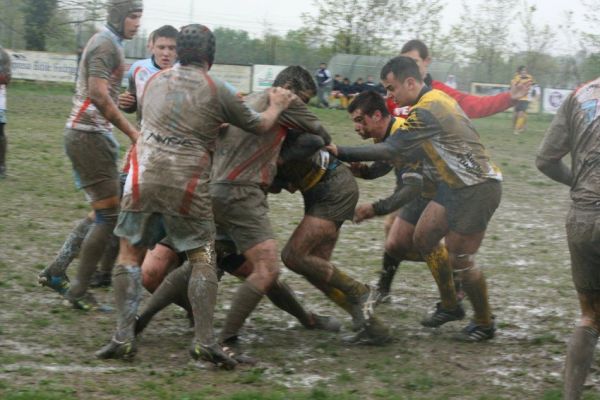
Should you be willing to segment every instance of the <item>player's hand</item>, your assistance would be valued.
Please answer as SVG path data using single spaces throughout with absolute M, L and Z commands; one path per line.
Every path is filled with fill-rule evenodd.
M 358 206 L 355 210 L 353 221 L 353 222 L 358 223 L 359 223 L 365 220 L 373 218 L 375 216 L 375 212 L 372 204 L 368 203 L 369 204 L 362 204 Z
M 336 145 L 332 143 L 330 144 L 325 146 L 325 149 L 330 153 L 335 156 L 339 155 L 338 154 L 338 149 Z
M 135 106 L 137 101 L 135 96 L 132 94 L 126 91 L 119 95 L 118 102 L 118 104 L 120 109 L 129 109 Z
M 133 146 L 135 144 L 140 136 L 141 135 L 139 131 L 137 130 L 135 130 L 128 135 L 128 136 Z
M 356 177 L 362 177 L 362 169 L 365 168 L 366 164 L 359 162 L 351 162 L 349 166 L 351 173 Z
M 269 90 L 269 96 L 270 104 L 282 111 L 288 108 L 292 101 L 298 97 L 289 90 L 279 87 L 274 87 Z
M 526 96 L 527 96 L 528 93 L 533 83 L 533 82 L 530 78 L 529 80 L 525 80 L 517 83 L 511 86 L 510 90 L 511 98 L 514 101 L 518 100 Z

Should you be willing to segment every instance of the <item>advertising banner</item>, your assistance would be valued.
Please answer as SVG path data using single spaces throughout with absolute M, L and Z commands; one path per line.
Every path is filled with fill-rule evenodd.
M 253 65 L 253 80 L 252 91 L 256 92 L 263 91 L 271 87 L 273 82 L 275 78 L 286 66 L 274 65 Z
M 545 88 L 543 95 L 543 112 L 546 113 L 555 114 L 563 102 L 572 91 L 572 90 L 557 89 L 551 88 Z

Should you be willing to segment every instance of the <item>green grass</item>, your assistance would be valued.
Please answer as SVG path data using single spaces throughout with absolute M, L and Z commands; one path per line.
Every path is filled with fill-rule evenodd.
M 425 265 L 403 261 L 393 284 L 393 303 L 378 308 L 379 315 L 390 325 L 396 341 L 385 347 L 345 347 L 336 335 L 306 330 L 265 300 L 245 327 L 243 346 L 250 355 L 262 361 L 255 367 L 242 367 L 232 372 L 220 371 L 190 361 L 186 350 L 192 338 L 184 314 L 173 305 L 157 316 L 139 341 L 139 354 L 132 363 L 95 361 L 92 353 L 108 340 L 115 325 L 114 315 L 78 313 L 64 306 L 58 295 L 34 286 L 36 274 L 49 262 L 69 231 L 88 210 L 83 195 L 74 188 L 69 161 L 64 154 L 62 137 L 72 95 L 71 86 L 17 82 L 9 88 L 8 178 L 0 182 L 0 399 L 124 399 L 128 398 L 187 399 L 297 399 L 411 399 L 559 399 L 565 344 L 579 311 L 571 281 L 563 223 L 569 203 L 567 188 L 549 181 L 534 168 L 535 153 L 550 119 L 546 116 L 530 116 L 528 131 L 519 137 L 512 134 L 510 115 L 504 114 L 475 121 L 485 146 L 504 174 L 503 200 L 490 225 L 477 260 L 488 278 L 490 298 L 500 331 L 491 343 L 472 345 L 456 343 L 451 338 L 467 321 L 451 323 L 437 330 L 422 329 L 417 321 L 437 302 L 435 286 Z M 342 270 L 369 283 L 377 280 L 383 249 L 382 219 L 357 224 L 345 223 L 332 259 Z M 269 197 L 271 220 L 281 249 L 303 213 L 301 197 L 285 193 Z M 305 281 L 287 270 L 282 278 L 297 290 L 300 301 L 321 314 L 334 315 L 348 323 L 348 317 Z M 345 111 L 314 109 L 338 144 L 361 144 Z M 361 202 L 373 201 L 393 191 L 394 181 L 391 175 L 375 181 L 359 182 Z M 237 282 L 227 275 L 220 284 L 216 323 L 220 327 Z M 112 290 L 95 290 L 99 300 L 112 304 Z M 599 399 L 596 388 L 585 392 L 584 399 Z M 127 143 L 124 135 L 117 133 L 120 142 Z M 593 382 L 598 382 L 597 371 L 592 372 Z M 77 261 L 68 274 L 74 275 Z M 351 327 L 346 322 L 344 335 Z

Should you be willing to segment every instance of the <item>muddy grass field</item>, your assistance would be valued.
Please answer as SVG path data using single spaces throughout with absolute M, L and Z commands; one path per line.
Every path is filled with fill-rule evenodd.
M 432 308 L 437 298 L 433 281 L 424 263 L 402 263 L 394 283 L 392 303 L 378 307 L 378 312 L 393 329 L 395 340 L 385 347 L 346 347 L 337 335 L 305 330 L 293 319 L 264 300 L 245 327 L 243 344 L 249 354 L 261 360 L 257 365 L 226 372 L 190 360 L 187 350 L 193 335 L 183 313 L 173 305 L 158 315 L 139 340 L 139 354 L 133 362 L 97 361 L 92 355 L 111 336 L 115 314 L 84 313 L 68 308 L 53 291 L 36 286 L 36 274 L 50 261 L 76 220 L 81 219 L 88 210 L 83 194 L 74 190 L 69 162 L 63 152 L 62 130 L 70 107 L 71 88 L 17 83 L 9 89 L 9 139 L 8 178 L 0 182 L 0 398 L 5 399 L 449 399 L 561 399 L 561 374 L 567 338 L 577 318 L 577 304 L 571 279 L 563 223 L 569 202 L 567 188 L 551 182 L 534 169 L 534 154 L 550 118 L 532 116 L 526 135 L 512 135 L 508 113 L 476 122 L 483 141 L 505 174 L 503 201 L 493 219 L 478 258 L 488 278 L 490 297 L 499 328 L 495 340 L 479 344 L 460 344 L 451 339 L 468 321 L 452 322 L 437 330 L 420 327 L 418 320 Z M 376 282 L 384 242 L 381 218 L 358 225 L 345 224 L 333 260 L 338 266 L 364 281 Z M 282 194 L 270 197 L 271 215 L 281 248 L 302 216 L 302 201 L 299 195 Z M 350 332 L 350 320 L 304 280 L 284 269 L 283 276 L 310 309 L 344 319 L 344 333 Z M 346 113 L 338 110 L 316 110 L 339 143 L 358 143 Z M 361 202 L 374 200 L 394 189 L 392 176 L 377 181 L 360 182 Z M 220 288 L 216 327 L 220 327 L 237 281 L 225 275 Z M 590 377 L 585 399 L 600 399 L 600 374 L 597 360 Z M 95 290 L 98 299 L 112 304 L 112 290 Z M 117 134 L 121 144 L 127 143 L 123 134 Z

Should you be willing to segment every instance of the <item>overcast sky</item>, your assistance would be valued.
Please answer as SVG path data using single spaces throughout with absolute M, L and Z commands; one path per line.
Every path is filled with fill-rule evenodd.
M 145 9 L 143 21 L 143 28 L 148 32 L 164 24 L 171 24 L 178 27 L 190 22 L 200 22 L 213 29 L 219 26 L 244 30 L 255 36 L 259 36 L 267 30 L 272 33 L 283 34 L 288 30 L 302 27 L 301 13 L 306 12 L 312 12 L 314 7 L 312 0 L 184 0 L 144 0 Z M 569 10 L 573 11 L 577 22 L 583 21 L 584 7 L 580 4 L 580 0 L 529 0 L 529 4 L 535 4 L 538 9 L 537 15 L 540 25 L 546 23 L 552 26 L 556 26 L 562 23 L 565 11 Z M 446 28 L 460 20 L 462 8 L 462 2 L 458 0 L 446 0 L 446 15 L 444 20 Z M 558 44 L 553 51 L 568 52 L 564 44 Z M 467 0 L 468 4 L 475 5 L 484 0 Z

